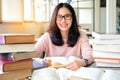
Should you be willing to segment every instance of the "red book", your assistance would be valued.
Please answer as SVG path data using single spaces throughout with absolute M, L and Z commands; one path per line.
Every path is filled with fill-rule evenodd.
M 33 67 L 33 59 L 31 58 L 24 59 L 16 61 L 5 59 L 7 58 L 0 58 L 0 70 L 3 72 L 13 71 L 27 69 L 32 69 Z

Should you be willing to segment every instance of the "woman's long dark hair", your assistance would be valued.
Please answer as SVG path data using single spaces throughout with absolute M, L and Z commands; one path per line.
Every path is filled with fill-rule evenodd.
M 58 11 L 61 7 L 65 7 L 69 9 L 69 10 L 72 14 L 72 24 L 69 31 L 67 43 L 69 47 L 73 47 L 76 43 L 80 35 L 78 28 L 77 20 L 76 17 L 75 12 L 71 5 L 67 3 L 59 3 L 54 10 L 53 15 L 52 13 L 52 17 L 50 23 L 49 30 L 48 30 L 50 33 L 52 43 L 58 46 L 62 46 L 64 43 L 64 42 L 61 35 L 60 31 L 56 23 L 56 16 L 57 18 Z

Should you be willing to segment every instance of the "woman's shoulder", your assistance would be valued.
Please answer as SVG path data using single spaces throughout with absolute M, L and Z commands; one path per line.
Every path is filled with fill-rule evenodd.
M 80 31 L 79 30 L 80 34 L 79 40 L 81 41 L 85 41 L 88 40 L 88 37 L 85 31 Z
M 81 30 L 79 30 L 80 36 L 82 36 L 80 37 L 87 36 L 86 32 Z
M 85 30 L 80 27 L 78 27 L 78 28 L 80 35 L 87 35 Z
M 42 34 L 39 38 L 40 40 L 43 39 L 41 40 L 46 39 L 50 38 L 50 36 L 48 32 L 46 32 Z
M 49 37 L 49 32 L 44 32 L 46 33 L 43 33 L 41 37 L 44 36 L 45 37 Z

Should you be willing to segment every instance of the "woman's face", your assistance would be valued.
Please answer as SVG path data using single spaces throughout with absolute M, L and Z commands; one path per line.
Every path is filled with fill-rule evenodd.
M 65 32 L 63 31 L 68 31 L 70 29 L 72 22 L 72 15 L 70 11 L 65 7 L 63 7 L 59 9 L 58 12 L 56 19 L 56 21 L 57 25 L 61 32 L 62 31 Z

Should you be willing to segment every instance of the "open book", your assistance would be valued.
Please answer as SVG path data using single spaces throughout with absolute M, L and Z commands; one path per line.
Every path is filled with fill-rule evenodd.
M 119 74 L 120 76 L 120 71 L 116 70 L 109 69 L 105 70 L 98 68 L 94 68 L 90 67 L 86 68 L 88 67 L 82 67 L 76 71 L 73 75 L 69 77 L 69 80 L 120 80 Z
M 64 68 L 66 64 L 76 59 L 79 59 L 77 57 L 72 56 L 68 57 L 46 57 L 46 60 L 51 60 L 49 62 L 51 63 L 49 63 L 51 67 L 58 68 Z
M 43 68 L 38 70 L 34 70 L 32 75 L 31 80 L 68 80 L 68 77 L 72 75 L 74 71 L 69 70 L 64 68 L 60 68 L 58 69 L 51 67 L 47 67 L 49 68 Z
M 63 67 L 65 67 L 65 64 L 69 63 L 68 62 L 73 60 L 77 58 L 74 57 L 72 56 L 68 58 L 64 57 L 46 57 L 45 60 L 46 63 L 49 63 L 48 59 L 49 60 L 51 60 L 49 67 L 35 70 L 33 71 L 32 78 L 31 80 L 67 80 L 68 79 L 68 75 L 69 76 L 74 72 L 70 70 L 69 70 Z
M 116 70 L 111 70 L 109 69 L 105 70 L 98 68 L 86 67 L 82 67 L 77 70 L 78 71 L 72 71 L 64 68 L 60 68 L 58 69 L 51 67 L 47 67 L 49 68 L 45 68 L 33 71 L 32 78 L 31 80 L 120 80 L 119 74 L 120 76 L 120 71 Z

